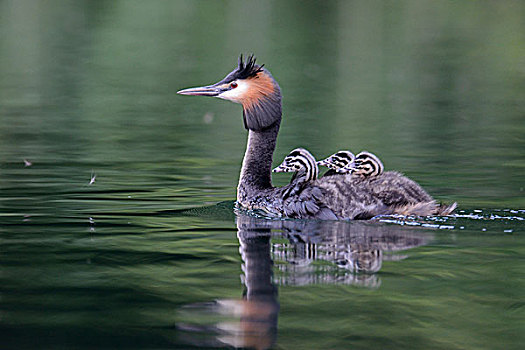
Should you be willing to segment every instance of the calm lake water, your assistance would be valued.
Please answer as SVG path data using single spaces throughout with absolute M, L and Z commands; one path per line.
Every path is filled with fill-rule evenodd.
M 183 1 L 6 1 L 0 2 L 0 348 L 106 349 L 223 348 L 233 347 L 291 349 L 521 349 L 525 340 L 525 3 L 504 1 L 448 2 L 422 1 L 376 2 L 327 1 L 211 2 Z M 441 218 L 384 218 L 375 222 L 274 221 L 234 212 L 235 189 L 246 140 L 240 107 L 223 101 L 174 95 L 181 88 L 216 82 L 234 67 L 239 53 L 255 53 L 279 81 L 284 94 L 284 116 L 274 161 L 276 165 L 294 147 L 303 146 L 320 158 L 341 149 L 368 150 L 379 155 L 388 170 L 399 170 L 418 182 L 439 201 L 460 203 L 456 216 Z M 280 186 L 290 177 L 280 174 L 273 179 Z

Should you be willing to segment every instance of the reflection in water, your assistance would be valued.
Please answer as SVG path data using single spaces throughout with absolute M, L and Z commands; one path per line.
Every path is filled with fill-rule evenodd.
M 272 281 L 273 271 L 273 264 L 270 253 L 271 227 L 267 226 L 265 220 L 259 220 L 260 225 L 251 222 L 249 217 L 239 216 L 237 223 L 240 246 L 239 250 L 243 261 L 242 268 L 243 274 L 241 278 L 245 288 L 242 299 L 236 300 L 219 300 L 210 304 L 196 304 L 190 305 L 181 310 L 186 319 L 193 320 L 198 323 L 181 323 L 176 326 L 183 332 L 183 339 L 195 345 L 202 346 L 214 346 L 221 347 L 227 345 L 237 347 L 261 349 L 270 348 L 275 342 L 277 334 L 277 321 L 279 306 L 277 299 L 277 289 Z M 211 324 L 206 324 L 211 319 L 215 321 Z
M 402 260 L 405 255 L 389 255 L 389 253 L 408 249 L 426 244 L 431 239 L 430 235 L 411 231 L 399 226 L 390 226 L 358 222 L 345 222 L 282 220 L 268 220 L 239 214 L 236 221 L 237 225 L 243 274 L 241 278 L 245 288 L 242 299 L 236 300 L 218 300 L 212 303 L 190 304 L 179 310 L 184 321 L 177 324 L 182 340 L 198 346 L 229 346 L 262 349 L 270 348 L 276 342 L 279 306 L 276 285 L 302 285 L 318 283 L 351 284 L 374 288 L 380 286 L 380 281 L 376 274 L 381 268 L 383 260 Z M 274 259 L 280 276 L 274 278 L 273 273 Z M 285 239 L 289 243 L 272 243 L 272 238 L 279 240 Z
M 304 285 L 318 283 L 352 284 L 368 287 L 379 287 L 380 281 L 376 274 L 381 268 L 383 260 L 401 260 L 407 256 L 389 254 L 427 244 L 431 237 L 427 234 L 423 235 L 398 226 L 380 226 L 375 223 L 351 222 L 340 221 L 328 223 L 320 221 L 307 221 L 303 222 L 289 221 L 282 221 L 279 228 L 290 243 L 272 244 L 273 257 L 277 262 L 282 261 L 286 264 L 278 264 L 279 271 L 283 272 L 282 277 L 275 280 L 279 284 Z M 327 262 L 330 264 L 319 264 L 319 262 Z

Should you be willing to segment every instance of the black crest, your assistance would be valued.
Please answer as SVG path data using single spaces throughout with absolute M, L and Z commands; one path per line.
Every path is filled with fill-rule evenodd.
M 264 65 L 260 65 L 260 66 L 256 64 L 256 59 L 253 54 L 248 56 L 245 63 L 243 60 L 243 55 L 241 54 L 238 60 L 238 65 L 237 69 L 233 72 L 232 77 L 234 79 L 246 79 L 254 76 L 263 70 Z
M 243 60 L 243 55 L 241 54 L 238 60 L 238 66 L 222 80 L 215 85 L 218 85 L 228 83 L 238 79 L 247 79 L 254 76 L 263 70 L 264 65 L 256 65 L 256 59 L 253 54 L 248 56 L 245 62 Z

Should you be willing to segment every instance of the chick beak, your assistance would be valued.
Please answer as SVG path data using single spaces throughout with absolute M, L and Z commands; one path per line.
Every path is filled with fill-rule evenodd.
M 329 162 L 328 163 L 328 158 L 317 162 L 317 165 L 320 166 L 326 166 Z
M 272 172 L 277 173 L 281 172 L 285 172 L 286 170 L 285 166 L 282 164 L 272 170 Z

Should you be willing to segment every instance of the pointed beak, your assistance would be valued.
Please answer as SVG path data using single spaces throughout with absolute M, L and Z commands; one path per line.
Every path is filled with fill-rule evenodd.
M 199 87 L 189 88 L 178 91 L 177 90 L 177 94 L 185 95 L 206 96 L 210 96 L 214 97 L 217 96 L 225 90 L 215 85 L 208 85 L 210 86 L 205 86 Z
M 319 166 L 326 166 L 328 163 L 328 159 L 330 158 L 326 158 L 326 159 L 318 161 L 317 164 Z
M 283 164 L 280 165 L 272 170 L 272 172 L 277 173 L 281 172 L 285 172 L 286 170 Z

